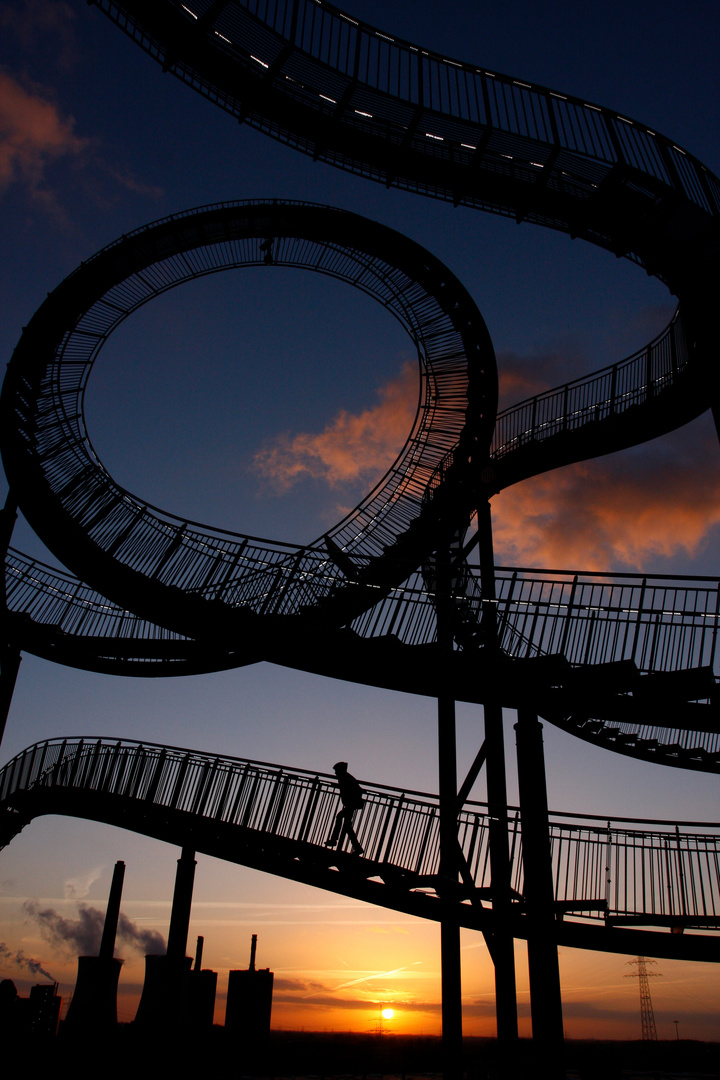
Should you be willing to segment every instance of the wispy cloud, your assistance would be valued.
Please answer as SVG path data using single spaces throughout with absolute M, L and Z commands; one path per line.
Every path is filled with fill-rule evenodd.
M 66 879 L 64 885 L 64 891 L 66 899 L 80 900 L 86 897 L 95 881 L 99 880 L 102 875 L 104 867 L 98 866 L 74 877 Z
M 37 199 L 47 202 L 51 197 L 45 185 L 46 170 L 51 163 L 61 157 L 81 155 L 88 142 L 75 133 L 73 117 L 63 115 L 52 99 L 49 91 L 22 83 L 6 72 L 0 71 L 0 190 L 20 182 Z
M 391 380 L 378 390 L 379 403 L 371 408 L 355 413 L 343 409 L 320 433 L 302 432 L 294 435 L 286 434 L 265 445 L 254 457 L 254 469 L 271 491 L 282 493 L 301 480 L 311 478 L 324 480 L 331 487 L 363 480 L 370 485 L 381 477 L 401 448 L 411 429 L 417 405 L 418 383 L 417 368 L 406 362 L 397 378 Z
M 405 1012 L 437 1014 L 441 1011 L 441 1002 L 416 1001 L 399 998 L 394 991 L 387 990 L 382 992 L 374 992 L 366 998 L 345 998 L 328 995 L 318 995 L 312 999 L 299 1000 L 294 997 L 280 993 L 273 995 L 273 1004 L 282 1003 L 305 1009 L 309 1011 L 322 1008 L 375 1012 L 380 1002 L 384 1003 L 390 1000 L 395 1007 Z
M 389 977 L 400 974 L 421 963 L 421 961 L 416 961 L 409 965 L 390 970 L 373 972 L 360 977 L 340 984 L 336 987 L 332 988 L 334 992 L 346 989 L 348 987 L 357 985 L 361 983 Z
M 34 204 L 65 227 L 70 221 L 70 214 L 63 204 L 62 186 L 56 168 L 61 161 L 71 168 L 75 195 L 80 184 L 86 198 L 103 207 L 108 207 L 124 192 L 155 200 L 162 196 L 162 189 L 139 180 L 127 163 L 118 161 L 118 154 L 97 139 L 85 137 L 77 133 L 75 119 L 63 110 L 51 88 L 40 85 L 23 76 L 0 70 L 0 193 L 18 188 Z

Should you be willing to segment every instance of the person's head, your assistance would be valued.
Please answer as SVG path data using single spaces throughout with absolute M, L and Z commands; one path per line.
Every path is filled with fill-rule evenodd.
M 332 767 L 337 776 L 346 774 L 348 770 L 348 762 L 341 762 L 337 763 Z

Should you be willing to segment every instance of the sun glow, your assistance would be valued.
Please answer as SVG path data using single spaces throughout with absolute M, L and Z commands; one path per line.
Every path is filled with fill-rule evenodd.
M 391 1008 L 384 1008 L 382 1011 L 382 1015 L 383 1019 L 388 1020 L 392 1019 L 394 1015 L 394 1010 Z

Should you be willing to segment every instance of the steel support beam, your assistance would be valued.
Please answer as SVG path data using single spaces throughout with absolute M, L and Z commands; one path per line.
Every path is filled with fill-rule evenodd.
M 458 804 L 455 701 L 448 689 L 438 697 L 438 756 L 440 865 L 441 889 L 451 894 L 457 890 L 459 867 L 457 852 L 458 835 L 457 828 Z M 462 1072 L 462 1007 L 460 933 L 459 919 L 453 916 L 454 905 L 448 904 L 445 909 L 441 922 L 441 973 L 443 1070 L 444 1080 L 460 1080 Z M 450 585 L 450 552 L 437 552 L 437 642 L 443 650 L 452 650 L 453 645 Z
M 0 745 L 2 742 L 12 700 L 21 658 L 20 648 L 10 640 L 9 628 L 4 626 L 0 642 Z M 5 503 L 0 512 L 0 557 L 4 569 L 5 559 L 10 543 L 17 516 L 17 503 L 12 494 L 8 493 Z M 5 624 L 8 620 L 6 605 L 6 585 L 3 577 L 2 590 L 2 619 Z
M 502 706 L 494 704 L 485 704 L 484 711 L 487 781 L 487 796 L 489 817 L 492 906 L 495 924 L 492 952 L 495 975 L 497 1035 L 506 1059 L 510 1062 L 516 1053 L 518 1037 L 517 998 L 513 935 L 511 927 L 511 891 L 506 772 Z M 479 552 L 483 603 L 481 627 L 484 647 L 493 651 L 497 646 L 496 600 L 492 528 L 490 504 L 486 502 L 478 508 Z
M 1 744 L 9 713 L 20 664 L 22 658 L 20 650 L 12 644 L 3 641 L 0 645 L 0 742 Z
M 518 774 L 523 843 L 524 895 L 528 925 L 528 960 L 533 1040 L 538 1065 L 548 1080 L 565 1080 L 563 1016 L 556 936 L 552 866 L 549 837 L 549 823 L 542 729 L 534 711 L 520 709 L 515 727 L 517 750 Z

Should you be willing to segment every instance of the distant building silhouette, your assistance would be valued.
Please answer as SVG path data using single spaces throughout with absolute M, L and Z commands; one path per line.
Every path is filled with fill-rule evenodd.
M 251 1046 L 267 1038 L 270 1030 L 274 973 L 268 969 L 255 970 L 257 935 L 253 934 L 249 970 L 231 970 L 229 974 L 225 1026 L 230 1031 L 246 1046 Z
M 28 998 L 19 997 L 13 980 L 5 979 L 0 982 L 0 1038 L 4 1046 L 10 1041 L 20 1038 L 37 1037 L 49 1037 L 57 1035 L 62 999 L 57 993 L 58 983 L 37 984 L 32 988 Z
M 217 981 L 217 972 L 208 969 L 202 970 L 202 959 L 204 938 L 200 935 L 197 940 L 196 956 L 193 969 L 190 973 L 188 989 L 188 1011 L 190 1024 L 195 1028 L 209 1028 L 213 1026 Z

